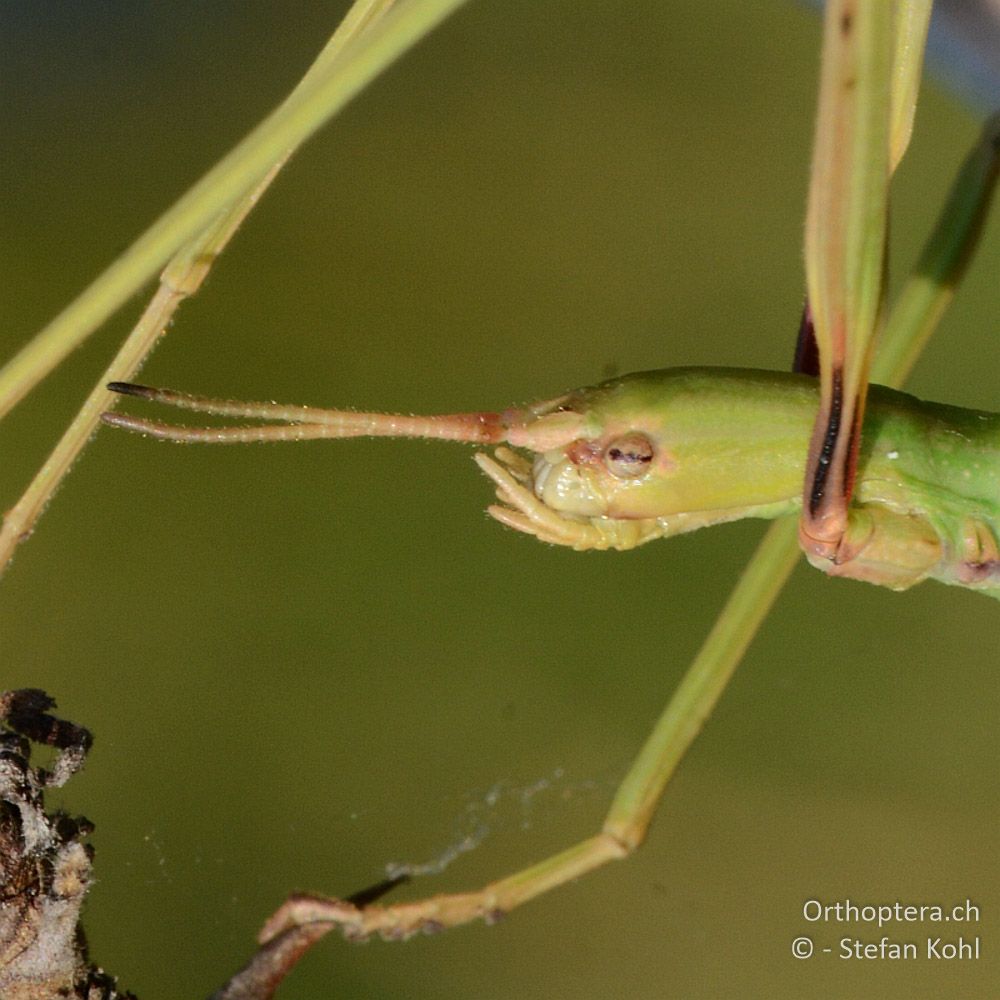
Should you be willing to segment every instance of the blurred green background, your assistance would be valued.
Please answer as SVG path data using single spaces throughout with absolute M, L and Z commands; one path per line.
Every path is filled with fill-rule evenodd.
M 173 447 L 102 430 L 0 585 L 3 686 L 42 686 L 98 738 L 87 768 L 60 800 L 96 822 L 97 878 L 85 915 L 94 957 L 144 999 L 206 996 L 247 957 L 260 923 L 292 888 L 347 894 L 380 878 L 386 861 L 428 861 L 471 829 L 490 826 L 482 845 L 412 894 L 476 886 L 593 832 L 630 760 L 712 621 L 762 526 L 739 524 L 622 554 L 573 554 L 503 530 L 481 513 L 492 493 L 461 447 L 368 441 L 215 450 Z M 216 395 L 412 411 L 501 408 L 630 370 L 694 363 L 787 368 L 802 296 L 800 249 L 818 52 L 819 19 L 797 6 L 738 2 L 535 3 L 472 3 L 380 80 L 297 156 L 144 369 L 145 381 Z M 998 607 L 986 599 L 930 584 L 901 596 L 800 570 L 672 786 L 641 854 L 527 906 L 504 922 L 398 945 L 321 942 L 280 992 L 280 998 L 987 997 L 998 980 Z M 179 1 L 172 4 L 22 4 L 0 7 L 4 93 L 3 353 L 9 356 L 287 92 L 334 27 L 345 4 Z M 845 934 L 878 939 L 874 926 L 805 924 L 802 902 L 848 898 L 865 902 L 976 902 L 982 909 L 980 961 L 888 963 L 791 958 L 790 940 L 807 932 L 828 947 Z M 997 228 L 992 221 L 976 268 L 911 384 L 918 394 L 995 409 Z M 904 274 L 978 125 L 964 108 L 928 85 L 894 205 L 895 275 Z M 141 308 L 140 296 L 13 413 L 0 429 L 6 506 L 12 504 Z M 942 928 L 910 924 L 887 932 L 918 942 Z

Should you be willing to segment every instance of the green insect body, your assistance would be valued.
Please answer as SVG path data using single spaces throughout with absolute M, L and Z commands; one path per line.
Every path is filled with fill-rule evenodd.
M 587 517 L 595 528 L 601 518 L 632 522 L 632 532 L 605 531 L 608 547 L 623 548 L 708 525 L 748 517 L 772 518 L 801 509 L 801 484 L 817 401 L 817 383 L 809 377 L 775 372 L 692 368 L 633 374 L 570 394 L 550 405 L 562 421 L 569 412 L 582 418 L 573 444 L 545 452 L 533 465 L 533 492 L 550 508 L 570 517 Z M 847 544 L 850 556 L 842 562 L 816 561 L 829 574 L 850 576 L 902 590 L 926 577 L 1000 594 L 1000 415 L 923 402 L 905 393 L 874 386 L 864 429 Z M 628 434 L 647 438 L 651 454 L 641 475 L 625 476 L 610 467 L 607 451 Z M 528 443 L 552 417 L 535 408 L 536 421 L 522 434 L 513 429 L 508 441 Z M 586 534 L 579 547 L 592 547 Z
M 744 517 L 773 518 L 800 510 L 806 458 L 818 401 L 817 381 L 802 375 L 737 369 L 679 368 L 627 375 L 529 407 L 498 412 L 411 417 L 211 400 L 117 383 L 116 390 L 197 411 L 281 421 L 275 426 L 198 429 L 174 427 L 117 414 L 106 414 L 107 422 L 167 439 L 216 443 L 363 436 L 415 436 L 509 445 L 498 449 L 496 458 L 479 453 L 476 461 L 495 482 L 500 503 L 488 509 L 499 521 L 549 542 L 581 549 L 629 549 L 649 541 Z M 866 418 L 847 533 L 835 559 L 809 558 L 825 572 L 902 590 L 928 578 L 1000 595 L 1000 415 L 923 402 L 894 390 L 873 386 Z

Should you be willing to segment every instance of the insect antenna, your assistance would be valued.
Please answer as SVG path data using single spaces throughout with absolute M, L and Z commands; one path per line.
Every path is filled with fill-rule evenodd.
M 182 426 L 113 412 L 103 413 L 101 419 L 105 424 L 161 439 L 184 443 L 239 443 L 361 437 L 409 437 L 450 440 L 474 443 L 498 443 L 506 440 L 507 431 L 500 413 L 478 412 L 420 416 L 335 410 L 264 402 L 248 402 L 216 399 L 130 383 L 112 382 L 107 387 L 113 392 L 208 415 L 276 422 L 272 424 L 210 428 Z

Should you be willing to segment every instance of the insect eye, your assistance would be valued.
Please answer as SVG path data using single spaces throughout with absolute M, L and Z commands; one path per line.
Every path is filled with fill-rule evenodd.
M 638 478 L 645 474 L 654 456 L 653 445 L 645 435 L 633 432 L 615 440 L 606 448 L 604 455 L 605 466 L 615 477 L 625 479 Z

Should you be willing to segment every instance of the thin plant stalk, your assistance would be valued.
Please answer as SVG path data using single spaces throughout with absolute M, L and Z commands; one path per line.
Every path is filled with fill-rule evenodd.
M 300 90 L 270 115 L 170 208 L 57 317 L 40 332 L 0 370 L 0 418 L 164 266 L 172 255 L 208 228 L 225 209 L 253 190 L 272 167 L 312 135 L 374 78 L 465 1 L 461 0 L 405 0 L 363 31 L 341 58 L 327 58 Z
M 198 290 L 219 255 L 294 151 L 293 146 L 285 150 L 256 185 L 211 221 L 201 234 L 178 250 L 161 274 L 160 285 L 146 309 L 21 497 L 5 515 L 0 532 L 0 575 L 5 570 L 18 544 L 29 536 L 47 503 L 96 429 L 101 414 L 116 404 L 118 397 L 106 390 L 107 382 L 131 379 L 162 334 L 182 301 Z M 306 74 L 281 107 L 294 106 L 301 95 L 336 69 L 338 62 L 350 62 L 354 46 L 388 14 L 398 0 L 357 0 Z

